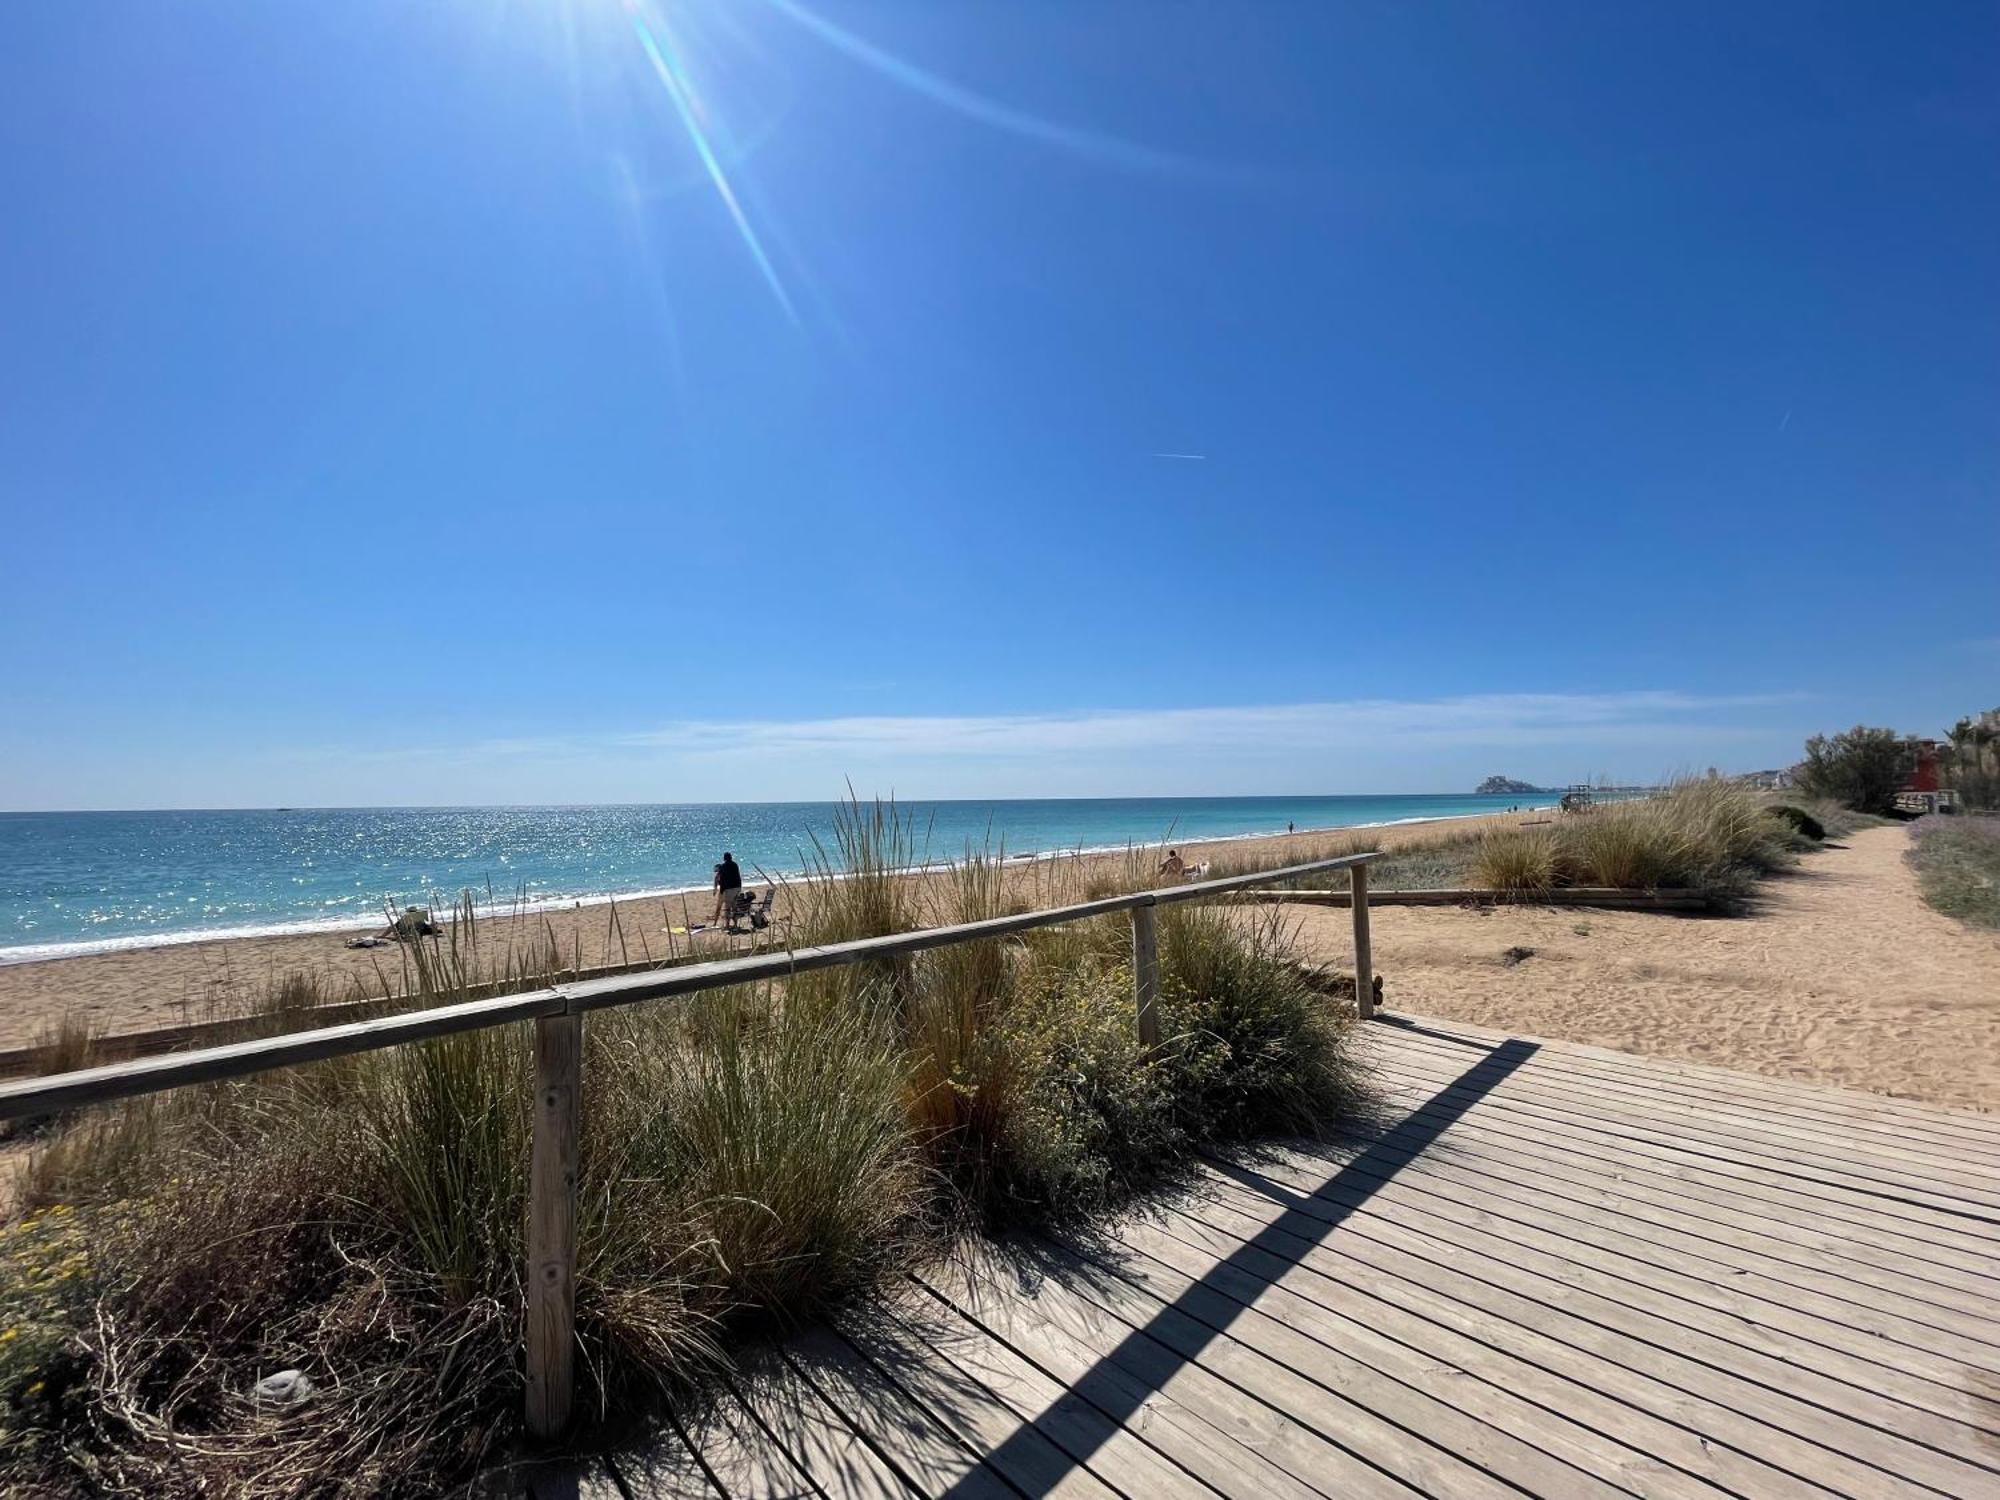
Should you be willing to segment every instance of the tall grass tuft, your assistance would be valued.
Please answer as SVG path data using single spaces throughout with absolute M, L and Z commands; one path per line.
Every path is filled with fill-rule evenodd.
M 1481 836 L 1471 856 L 1470 875 L 1477 886 L 1493 890 L 1536 893 L 1545 892 L 1560 884 L 1565 865 L 1555 837 L 1549 830 L 1492 831 Z

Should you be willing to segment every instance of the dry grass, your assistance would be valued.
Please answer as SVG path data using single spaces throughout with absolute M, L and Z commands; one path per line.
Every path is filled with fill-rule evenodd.
M 1912 823 L 1912 841 L 1908 857 L 1917 873 L 1924 899 L 1935 909 L 1974 926 L 2000 930 L 2000 817 L 1961 815 L 1945 816 L 1929 815 Z
M 1535 894 L 1574 884 L 1641 890 L 1669 888 L 1699 890 L 1722 902 L 1739 897 L 1755 879 L 1788 866 L 1806 841 L 1757 794 L 1719 778 L 1679 782 L 1658 796 L 1600 806 L 1565 816 L 1548 828 L 1496 831 L 1481 837 L 1470 867 L 1479 886 Z
M 1087 1214 L 1161 1179 L 1193 1144 L 1263 1131 L 1320 1128 L 1339 1117 L 1352 1092 L 1346 1026 L 1289 963 L 1282 928 L 1235 914 L 1174 909 L 1161 919 L 1165 1047 L 1143 1056 L 1133 1035 L 1129 926 L 1118 918 L 802 976 L 787 984 L 595 1013 L 588 1019 L 577 1299 L 582 1405 L 600 1415 L 655 1403 L 714 1364 L 742 1325 L 794 1320 L 861 1291 L 963 1226 Z M 11 1372 L 8 1461 L 47 1492 L 161 1496 L 431 1494 L 476 1469 L 512 1441 L 519 1395 L 528 1097 L 526 1028 L 489 1030 L 95 1110 L 42 1142 L 27 1184 L 29 1204 L 78 1223 L 82 1256 L 60 1300 L 32 1310 L 49 1355 Z M 892 808 L 851 806 L 835 852 L 791 893 L 799 942 L 996 915 L 1009 901 L 1001 852 L 972 851 L 939 881 L 899 879 L 919 841 Z M 560 973 L 565 955 L 551 943 L 485 955 L 469 908 L 434 939 L 401 951 L 413 992 L 433 1003 Z M 261 1375 L 303 1368 L 320 1392 L 304 1409 L 276 1418 L 249 1395 Z M 1078 898 L 1082 866 L 1053 860 L 1034 877 L 1048 902 Z M 322 998 L 304 981 L 271 998 L 272 1016 L 296 1016 Z

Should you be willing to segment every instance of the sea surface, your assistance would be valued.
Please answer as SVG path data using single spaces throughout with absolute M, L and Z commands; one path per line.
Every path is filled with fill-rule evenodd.
M 171 942 L 361 926 L 407 904 L 450 903 L 465 891 L 501 909 L 534 909 L 705 885 L 723 849 L 733 850 L 748 876 L 795 873 L 813 862 L 815 842 L 837 860 L 835 802 L 573 807 L 392 808 L 0 814 L 0 964 Z M 977 848 L 1012 857 L 1275 832 L 1404 822 L 1554 803 L 1554 794 L 950 801 L 901 803 L 896 813 L 912 833 L 914 860 L 947 861 Z

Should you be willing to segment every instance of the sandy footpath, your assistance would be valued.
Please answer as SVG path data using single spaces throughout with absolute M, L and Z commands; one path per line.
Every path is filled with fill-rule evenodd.
M 83 1018 L 97 1034 L 117 1034 L 242 1012 L 291 974 L 311 973 L 329 1000 L 345 999 L 356 984 L 372 995 L 406 992 L 404 960 L 399 949 L 347 950 L 352 930 L 187 943 L 0 966 L 0 1048 L 32 1045 L 43 1029 L 68 1012 Z M 552 932 L 572 959 L 585 968 L 668 958 L 670 945 L 684 955 L 689 939 L 668 930 L 708 921 L 712 899 L 706 891 L 480 921 L 477 934 L 482 963 L 503 965 L 509 946 L 534 944 Z M 1547 814 L 1501 814 L 1356 830 L 1212 841 L 1186 846 L 1198 860 L 1251 856 L 1274 863 L 1307 860 L 1366 837 L 1377 847 L 1390 848 L 1436 836 L 1437 831 L 1510 824 Z M 1125 861 L 1122 853 L 1023 863 L 1008 873 L 1016 899 L 1035 907 L 1079 899 L 1076 888 L 1101 866 L 1108 873 Z M 696 947 L 704 956 L 722 956 L 749 943 L 716 933 L 697 936 Z
M 1752 916 L 1715 918 L 1582 910 L 1378 908 L 1372 920 L 1375 961 L 1389 1010 L 1985 1110 L 2000 1106 L 2000 936 L 1970 928 L 1923 905 L 1905 858 L 1907 829 L 1890 826 L 1858 831 L 1836 847 L 1805 857 L 1797 872 L 1764 883 Z M 1351 961 L 1350 919 L 1344 910 L 1290 907 L 1312 952 L 1344 966 Z M 1506 949 L 1532 947 L 1534 955 L 1509 963 Z

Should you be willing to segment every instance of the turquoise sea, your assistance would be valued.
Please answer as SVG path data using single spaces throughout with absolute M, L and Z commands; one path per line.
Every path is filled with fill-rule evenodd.
M 834 802 L 571 807 L 401 808 L 0 814 L 0 963 L 204 938 L 353 927 L 377 920 L 386 907 L 454 900 L 464 890 L 503 906 L 548 906 L 705 885 L 722 850 L 732 849 L 747 872 L 793 873 L 804 866 L 815 838 L 833 847 Z M 901 803 L 900 813 L 918 830 L 919 858 L 943 862 L 978 847 L 1024 856 L 1163 841 L 1189 842 L 1237 835 L 1395 823 L 1554 803 L 1551 796 L 1444 795 L 950 801 Z

